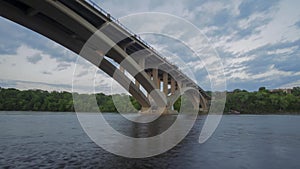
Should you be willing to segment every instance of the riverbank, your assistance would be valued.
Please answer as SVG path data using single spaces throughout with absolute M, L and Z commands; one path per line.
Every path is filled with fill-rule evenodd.
M 11 113 L 12 115 L 19 114 L 57 114 L 76 114 L 76 112 L 69 112 L 49 111 L 12 111 L 8 111 L 0 110 L 0 114 L 10 115 Z M 296 115 L 296 116 L 300 115 L 300 112 L 290 112 L 268 113 L 249 113 L 233 114 L 226 112 L 221 115 L 241 116 L 246 115 Z M 118 112 L 102 112 L 101 113 L 108 114 L 118 114 Z M 207 113 L 199 112 L 199 115 L 203 116 L 207 115 Z M 82 113 L 99 113 L 101 112 L 81 112 Z M 130 114 L 137 114 L 135 113 L 127 113 Z M 169 115 L 173 115 L 175 114 L 171 114 Z
M 92 94 L 83 94 L 64 92 L 60 92 L 54 91 L 50 92 L 41 90 L 26 90 L 22 91 L 17 89 L 9 88 L 11 89 L 5 89 L 0 87 L 0 111 L 19 111 L 66 112 L 74 112 L 74 97 L 81 99 L 76 99 L 76 107 L 80 108 L 80 111 L 85 112 L 96 112 L 100 110 L 102 112 L 117 112 L 117 108 L 115 107 L 115 103 L 118 102 L 118 109 L 128 113 L 135 112 L 141 109 L 141 105 L 131 96 L 123 94 L 106 95 L 102 93 Z M 250 92 L 238 89 L 227 93 L 227 98 L 224 111 L 224 114 L 230 114 L 227 112 L 234 110 L 236 115 L 237 114 L 300 114 L 300 87 L 296 87 L 291 90 L 291 93 L 287 93 L 280 91 L 274 93 L 262 88 L 258 91 Z M 174 110 L 180 110 L 181 102 L 180 98 L 174 103 Z M 97 106 L 93 106 L 88 103 L 95 103 L 96 100 Z M 129 97 L 130 101 L 127 101 Z

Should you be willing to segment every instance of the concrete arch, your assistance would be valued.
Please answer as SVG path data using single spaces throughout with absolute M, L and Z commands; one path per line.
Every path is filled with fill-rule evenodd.
M 64 46 L 75 53 L 79 54 L 84 45 L 88 38 L 92 35 L 92 31 L 96 31 L 96 28 L 87 23 L 81 23 L 89 28 L 71 25 L 77 23 L 75 19 L 71 17 L 67 20 L 70 22 L 65 22 L 62 12 L 52 9 L 58 9 L 58 7 L 50 5 L 55 2 L 47 1 L 22 1 L 29 6 L 23 9 L 14 6 L 19 2 L 12 0 L 9 1 L 0 1 L 0 15 L 25 27 L 43 35 Z M 114 72 L 118 75 L 115 79 L 120 85 L 125 86 L 129 86 L 128 92 L 137 99 L 140 104 L 145 107 L 150 107 L 150 104 L 146 96 L 132 83 L 130 79 L 123 74 L 112 64 L 102 56 L 94 52 L 89 51 L 90 56 L 85 56 L 85 60 L 86 59 L 102 70 L 110 76 L 113 77 Z M 35 10 L 39 11 L 39 8 L 43 8 L 43 12 L 48 13 L 54 18 L 58 18 L 58 23 L 63 23 L 65 27 L 74 28 L 71 32 L 66 32 L 66 29 L 63 28 L 56 23 L 49 22 L 50 19 L 48 20 L 35 13 L 35 16 L 26 12 L 30 10 L 32 11 Z M 63 15 L 66 17 L 68 15 Z
M 141 68 L 137 61 L 129 55 L 140 50 L 150 51 L 144 55 L 150 55 L 159 62 L 170 68 L 176 67 L 162 58 L 149 46 L 115 21 L 109 14 L 95 8 L 84 0 L 71 1 L 69 0 L 28 0 L 24 1 L 20 0 L 0 0 L 0 15 L 25 27 L 43 35 L 67 48 L 72 51 L 78 54 L 82 54 L 82 50 L 86 50 L 82 56 L 83 57 L 112 77 L 127 90 L 144 107 L 151 107 L 149 100 L 137 86 L 114 65 L 104 58 L 104 55 L 112 59 L 118 63 L 125 61 L 128 66 L 125 68 L 130 74 L 134 74 L 135 79 L 148 93 L 152 93 L 152 97 L 159 106 L 166 106 L 167 104 L 162 92 L 156 92 L 159 87 L 144 70 L 140 72 Z M 203 107 L 207 107 L 209 96 L 208 97 L 199 86 L 200 96 L 200 103 Z M 185 81 L 192 82 L 188 77 L 183 74 L 179 74 Z M 100 46 L 96 44 L 98 43 L 102 44 Z M 168 89 L 164 89 L 165 93 Z M 90 43 L 89 41 L 96 43 Z

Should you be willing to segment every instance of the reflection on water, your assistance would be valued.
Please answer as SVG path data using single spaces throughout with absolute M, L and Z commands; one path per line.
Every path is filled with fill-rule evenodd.
M 176 115 L 172 115 L 162 116 L 153 121 L 149 123 L 140 123 L 134 122 L 127 120 L 119 114 L 115 114 L 113 119 L 109 117 L 111 116 L 104 116 L 105 119 L 114 129 L 123 134 L 130 137 L 140 138 L 144 138 L 151 137 L 158 135 L 167 130 L 175 121 L 177 117 Z M 131 119 L 137 118 L 138 120 L 135 121 L 144 121 L 140 119 L 148 119 L 146 118 L 152 119 L 151 115 L 139 116 L 138 115 Z M 121 126 L 127 126 L 125 127 L 119 127 Z M 146 121 L 148 120 L 143 120 Z
M 164 115 L 155 120 L 151 123 L 147 124 L 143 123 L 141 124 L 134 122 L 128 121 L 122 116 L 115 114 L 112 118 L 108 116 L 103 116 L 98 113 L 77 113 L 78 120 L 86 133 L 96 144 L 107 151 L 120 156 L 132 158 L 140 158 L 151 157 L 168 151 L 182 141 L 192 128 L 197 118 L 197 115 L 188 114 L 170 115 Z M 138 115 L 131 119 L 135 121 L 148 121 L 153 118 L 154 115 L 146 114 L 148 115 Z M 110 126 L 115 124 L 115 127 Z
M 212 169 L 227 168 L 259 168 L 263 169 L 286 168 L 300 168 L 300 164 L 298 158 L 300 151 L 300 136 L 299 132 L 300 124 L 300 116 L 224 116 L 216 132 L 213 137 L 203 144 L 198 144 L 199 133 L 205 119 L 205 117 L 199 117 L 189 135 L 179 144 L 176 147 L 165 153 L 154 157 L 142 159 L 130 159 L 117 156 L 109 153 L 99 147 L 89 139 L 80 126 L 75 114 L 71 113 L 36 113 L 2 112 L 0 115 L 0 168 L 30 168 L 34 167 L 45 168 L 61 168 L 65 167 L 76 168 L 82 167 L 83 168 L 206 168 Z M 152 136 L 162 132 L 168 128 L 173 122 L 176 116 L 166 116 L 152 123 L 142 125 L 128 122 L 124 118 L 114 114 L 106 114 L 105 118 L 113 127 L 119 131 L 138 138 Z

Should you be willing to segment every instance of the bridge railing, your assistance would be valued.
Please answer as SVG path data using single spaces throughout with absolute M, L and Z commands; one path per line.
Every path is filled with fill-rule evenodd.
M 112 16 L 106 11 L 98 5 L 98 4 L 91 0 L 84 0 L 88 3 L 93 7 L 99 11 L 101 13 L 110 19 L 119 26 L 128 32 L 128 33 L 136 38 L 146 46 L 154 53 L 160 58 L 167 63 L 174 67 L 179 72 L 185 76 L 185 78 L 190 79 L 176 66 L 172 62 L 166 61 L 168 60 L 164 57 L 162 57 L 158 51 L 145 41 L 139 36 L 137 35 L 132 31 L 124 25 L 117 19 Z M 191 81 L 194 85 L 198 86 L 192 79 Z M 202 92 L 204 90 L 200 88 Z
M 91 0 L 84 0 L 87 2 L 96 9 L 103 14 L 111 19 L 112 21 L 125 30 L 130 34 L 135 37 L 150 49 L 156 54 L 160 57 L 167 62 L 167 60 L 165 58 L 161 57 L 161 56 L 158 51 L 145 41 L 139 36 L 137 35 L 132 31 L 124 25 L 117 19 L 112 16 L 106 11 L 102 8 L 96 3 Z

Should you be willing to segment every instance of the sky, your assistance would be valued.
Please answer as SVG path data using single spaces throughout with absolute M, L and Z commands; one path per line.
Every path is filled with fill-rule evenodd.
M 294 0 L 269 0 L 265 1 L 257 0 L 164 0 L 94 0 L 97 4 L 116 18 L 120 18 L 129 15 L 142 12 L 160 12 L 174 15 L 187 20 L 199 28 L 216 50 L 222 62 L 227 83 L 227 90 L 233 90 L 237 88 L 252 91 L 264 86 L 270 89 L 281 88 L 289 88 L 300 85 L 300 9 L 299 11 L 300 1 Z M 20 89 L 36 89 L 66 91 L 72 91 L 72 81 L 77 55 L 52 41 L 34 32 L 5 19 L 0 17 L 0 87 L 12 87 Z M 159 36 L 141 35 L 145 40 L 160 51 L 167 49 L 180 56 L 185 57 L 182 51 L 176 51 L 176 41 L 172 44 Z M 193 71 L 197 81 L 203 81 L 202 87 L 209 91 L 209 77 L 201 63 L 195 62 L 186 63 Z M 98 92 L 112 93 L 112 80 L 102 72 L 98 71 L 97 76 Z M 74 76 L 89 80 L 94 76 L 88 75 L 90 71 L 82 64 L 77 64 L 76 68 L 79 73 Z M 83 93 L 88 87 L 83 83 L 79 85 Z M 172 62 L 176 62 L 166 56 Z

